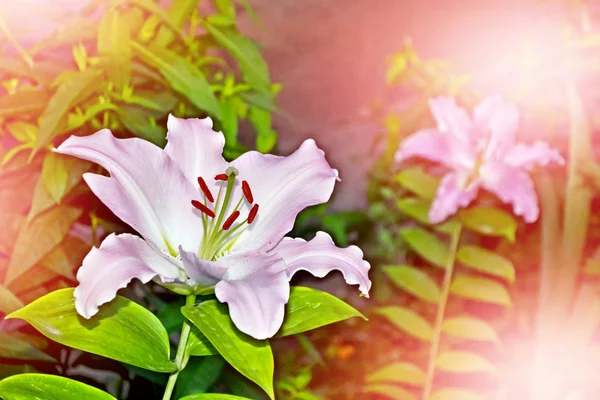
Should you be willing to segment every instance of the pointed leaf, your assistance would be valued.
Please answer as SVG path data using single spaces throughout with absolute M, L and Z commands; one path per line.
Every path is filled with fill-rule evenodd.
M 61 344 L 157 372 L 173 372 L 176 368 L 169 358 L 169 342 L 167 333 L 161 323 L 150 311 L 130 300 L 119 296 L 109 303 L 102 306 L 97 314 L 89 320 L 80 316 L 75 309 L 74 289 L 68 288 L 49 293 L 12 314 L 8 318 L 19 318 L 27 321 L 47 337 Z
M 0 312 L 5 314 L 9 314 L 14 311 L 23 307 L 23 304 L 9 289 L 2 285 L 0 285 Z
M 120 120 L 123 124 L 133 135 L 151 142 L 160 147 L 164 147 L 166 143 L 166 130 L 164 126 L 157 125 L 147 111 L 139 107 L 132 105 L 122 105 L 117 112 Z
M 56 360 L 29 343 L 15 336 L 0 332 L 0 358 L 16 359 L 23 360 L 34 360 L 56 362 Z
M 461 221 L 467 228 L 487 236 L 503 237 L 512 242 L 514 242 L 518 224 L 514 217 L 510 214 L 502 210 L 491 207 L 484 207 L 480 206 L 462 210 L 458 213 Z
M 445 320 L 442 325 L 442 331 L 447 334 L 471 340 L 484 341 L 490 341 L 498 343 L 500 341 L 494 328 L 484 321 L 480 319 L 468 316 L 460 316 L 462 317 L 449 318 Z
M 191 356 L 206 356 L 215 355 L 219 354 L 219 353 L 210 342 L 196 327 L 192 327 L 188 341 L 186 349 L 187 354 Z
M 375 313 L 382 316 L 395 326 L 414 337 L 426 341 L 432 340 L 433 332 L 433 328 L 423 317 L 411 310 L 406 308 L 395 306 L 388 306 L 376 309 Z
M 27 373 L 13 376 L 3 379 L 0 383 L 0 396 L 5 400 L 79 400 L 83 399 L 90 400 L 116 400 L 114 397 L 98 389 L 74 380 L 58 376 L 41 374 L 31 374 Z
M 81 179 L 83 174 L 91 168 L 91 163 L 80 160 L 74 157 L 69 157 L 52 152 L 45 157 L 42 169 L 42 179 L 44 187 L 57 205 L 62 199 Z
M 184 306 L 181 310 L 185 317 L 189 319 L 209 340 L 227 362 L 243 375 L 257 384 L 268 394 L 270 398 L 274 400 L 273 381 L 274 363 L 273 356 L 269 342 L 256 340 L 249 336 L 242 333 L 235 327 L 230 319 L 227 306 L 219 303 L 215 300 L 210 300 L 195 306 Z
M 436 367 L 441 370 L 456 373 L 475 373 L 484 372 L 495 373 L 496 369 L 494 365 L 486 359 L 475 353 L 463 351 L 449 351 L 439 355 L 436 361 Z
M 395 363 L 385 366 L 374 372 L 369 374 L 366 379 L 366 383 L 372 383 L 385 382 L 403 384 L 407 384 L 415 386 L 423 386 L 425 382 L 426 378 L 425 372 L 415 364 L 402 362 Z
M 420 197 L 427 200 L 432 200 L 435 196 L 439 182 L 440 181 L 427 173 L 420 167 L 414 167 L 412 168 L 408 168 L 403 170 L 394 177 L 394 180 L 406 189 L 414 193 Z
M 509 293 L 503 285 L 495 281 L 485 278 L 466 276 L 457 276 L 451 284 L 450 291 L 453 294 L 469 299 L 506 306 L 512 306 L 512 304 Z
M 436 304 L 440 298 L 440 290 L 437 284 L 424 272 L 419 270 L 415 267 L 404 265 L 399 266 L 388 266 L 384 267 L 384 271 L 396 286 L 405 291 L 412 294 L 421 299 L 427 302 Z
M 121 15 L 121 10 L 109 8 L 104 14 L 100 22 L 97 40 L 97 46 L 101 64 L 106 71 L 109 78 L 119 90 L 128 84 L 131 78 L 131 42 L 129 26 Z
M 61 83 L 53 96 L 48 102 L 44 112 L 41 117 L 41 122 L 34 150 L 37 151 L 49 143 L 59 133 L 58 128 L 70 109 L 75 106 L 77 101 L 82 101 L 100 87 L 104 82 L 101 72 L 95 69 L 88 69 L 71 75 Z
M 397 201 L 397 205 L 400 210 L 405 214 L 415 220 L 421 223 L 426 225 L 430 225 L 428 214 L 430 206 L 430 201 L 421 198 L 415 197 L 407 197 L 401 199 Z
M 23 224 L 18 235 L 12 254 L 6 277 L 6 284 L 8 284 L 26 272 L 62 241 L 67 234 L 73 222 L 77 220 L 81 214 L 82 210 L 65 206 L 59 206 L 38 217 L 29 223 Z
M 504 279 L 511 283 L 513 283 L 515 279 L 515 270 L 511 261 L 491 251 L 477 246 L 465 245 L 460 248 L 457 253 L 456 259 L 465 266 L 481 272 L 496 276 Z
M 325 292 L 306 287 L 291 287 L 290 298 L 286 306 L 285 318 L 282 327 L 276 336 L 280 337 L 292 335 L 310 330 L 350 318 L 355 317 L 359 317 L 366 319 L 360 312 L 336 297 Z
M 468 390 L 464 389 L 456 388 L 447 388 L 436 391 L 433 395 L 431 400 L 485 400 L 485 397 Z
M 409 228 L 401 230 L 400 234 L 412 250 L 416 252 L 420 257 L 434 265 L 443 268 L 445 268 L 448 262 L 449 256 L 448 246 L 441 241 L 437 236 L 421 228 Z
M 416 400 L 417 398 L 415 395 L 405 389 L 401 388 L 401 387 L 389 384 L 373 383 L 375 384 L 368 384 L 364 386 L 362 391 L 365 393 L 371 393 L 386 397 L 395 400 Z
M 199 357 L 191 358 L 188 363 L 180 374 L 176 383 L 173 398 L 180 399 L 185 396 L 197 393 L 204 393 L 216 382 L 227 362 L 220 356 L 216 355 L 217 356 Z

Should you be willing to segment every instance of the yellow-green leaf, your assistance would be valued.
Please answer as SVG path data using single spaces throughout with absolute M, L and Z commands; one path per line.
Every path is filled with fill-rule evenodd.
M 387 306 L 385 307 L 381 307 L 375 310 L 375 313 L 382 316 L 395 326 L 412 336 L 425 341 L 431 340 L 433 333 L 433 328 L 423 317 L 411 310 L 403 307 L 395 306 Z
M 407 197 L 401 199 L 397 201 L 397 205 L 400 210 L 405 214 L 415 220 L 423 224 L 429 225 L 430 223 L 428 218 L 428 214 L 430 206 L 430 201 L 421 198 L 415 197 Z
M 366 382 L 369 383 L 374 383 L 387 382 L 392 383 L 407 384 L 415 386 L 423 386 L 426 380 L 426 376 L 422 369 L 414 364 L 405 362 L 398 362 L 385 366 L 374 372 L 367 375 Z
M 91 163 L 69 156 L 65 156 L 52 152 L 45 157 L 42 169 L 42 181 L 47 192 L 57 205 L 62 199 L 81 179 L 83 173 L 90 169 Z
M 118 90 L 129 84 L 131 77 L 131 42 L 129 26 L 121 15 L 122 11 L 118 9 L 109 8 L 104 14 L 100 22 L 97 40 L 97 46 L 101 64 L 106 71 L 109 78 L 115 85 Z
M 447 388 L 436 391 L 431 398 L 431 400 L 485 400 L 485 397 L 468 390 L 464 389 L 456 388 Z
M 495 281 L 485 278 L 466 276 L 457 276 L 452 283 L 450 289 L 451 293 L 468 299 L 507 306 L 512 306 L 512 304 L 509 293 L 503 285 Z
M 513 283 L 515 279 L 515 270 L 511 261 L 491 251 L 477 246 L 465 245 L 459 249 L 456 256 L 457 260 L 465 266 L 487 274 L 493 275 L 504 279 L 511 283 Z
M 496 373 L 496 368 L 492 363 L 486 359 L 475 353 L 464 351 L 448 351 L 439 355 L 436 360 L 436 368 L 447 372 L 460 373 L 481 373 L 479 372 Z
M 433 234 L 421 228 L 409 228 L 401 230 L 400 234 L 412 250 L 416 252 L 421 257 L 432 264 L 441 268 L 445 268 L 448 262 L 449 254 L 448 246 L 445 244 Z
M 435 196 L 439 182 L 440 181 L 427 173 L 420 167 L 411 167 L 403 170 L 394 177 L 395 181 L 408 190 L 414 193 L 420 197 L 427 200 L 432 200 Z
M 492 207 L 486 207 L 480 206 L 462 210 L 459 213 L 459 217 L 462 223 L 468 228 L 484 235 L 500 237 L 504 237 L 511 242 L 515 241 L 516 230 L 518 226 L 516 219 L 510 214 L 502 210 Z
M 484 321 L 475 317 L 465 316 L 458 317 L 445 319 L 442 326 L 442 331 L 447 334 L 471 340 L 482 341 L 490 341 L 498 343 L 500 341 L 494 328 Z
M 363 393 L 370 393 L 380 395 L 389 398 L 393 400 L 416 400 L 417 398 L 415 395 L 407 390 L 395 385 L 387 384 L 376 383 L 374 384 L 368 384 L 363 387 Z
M 396 286 L 409 293 L 429 303 L 438 303 L 440 296 L 440 291 L 436 283 L 424 272 L 419 270 L 415 267 L 404 265 L 398 266 L 388 266 L 384 267 L 384 271 Z

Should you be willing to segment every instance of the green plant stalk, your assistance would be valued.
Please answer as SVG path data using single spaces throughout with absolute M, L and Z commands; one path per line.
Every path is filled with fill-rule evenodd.
M 163 396 L 163 400 L 170 400 L 179 374 L 184 369 L 187 362 L 185 352 L 191 328 L 190 322 L 185 318 L 182 326 L 181 335 L 174 362 L 178 369 L 170 375 Z M 186 305 L 194 305 L 196 297 L 195 295 L 190 295 L 186 297 Z
M 422 400 L 427 400 L 431 397 L 435 375 L 435 366 L 439 350 L 441 339 L 441 332 L 451 285 L 454 268 L 462 227 L 459 223 L 451 237 L 450 249 L 448 259 L 445 267 L 445 271 L 439 306 L 438 307 L 430 351 L 426 378 L 424 387 Z

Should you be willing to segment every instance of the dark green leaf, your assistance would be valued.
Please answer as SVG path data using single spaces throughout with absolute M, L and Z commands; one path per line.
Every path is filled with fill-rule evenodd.
M 449 372 L 460 373 L 496 372 L 495 366 L 489 361 L 477 354 L 465 351 L 448 351 L 439 355 L 436 360 L 436 367 L 441 370 Z
M 52 375 L 38 374 L 20 374 L 3 379 L 0 383 L 0 396 L 5 400 L 79 400 L 83 399 L 90 400 L 116 400 L 114 397 L 98 389 L 71 379 Z
M 176 368 L 169 358 L 169 342 L 167 334 L 161 323 L 149 310 L 119 295 L 109 303 L 102 306 L 97 314 L 89 320 L 82 317 L 76 311 L 72 287 L 50 293 L 11 314 L 9 318 L 18 318 L 26 320 L 45 336 L 61 344 L 157 372 L 173 372 Z
M 336 297 L 324 292 L 314 289 L 306 287 L 292 287 L 289 301 L 286 307 L 285 320 L 280 330 L 277 334 L 278 337 L 288 336 L 314 329 L 326 325 L 353 317 L 358 317 L 365 318 L 362 314 L 352 307 Z
M 511 283 L 513 283 L 515 279 L 515 270 L 513 264 L 507 259 L 495 253 L 480 247 L 467 245 L 462 247 L 457 251 L 456 259 L 465 266 L 487 274 L 493 275 L 504 279 Z
M 516 231 L 518 225 L 516 220 L 511 214 L 499 209 L 491 207 L 474 207 L 459 211 L 459 217 L 462 223 L 468 228 L 484 235 L 493 236 L 504 237 L 511 242 L 514 242 Z
M 512 306 L 510 296 L 505 287 L 501 284 L 495 281 L 485 278 L 466 276 L 457 276 L 452 283 L 450 289 L 451 293 L 465 298 L 479 301 L 507 306 Z
M 115 85 L 118 90 L 129 84 L 131 77 L 131 42 L 129 26 L 121 15 L 121 11 L 110 7 L 105 13 L 100 22 L 97 40 L 97 47 L 101 65 L 106 71 L 109 78 Z
M 419 256 L 434 265 L 443 268 L 445 268 L 448 262 L 449 256 L 448 246 L 445 244 L 433 234 L 421 228 L 409 228 L 401 230 L 400 234 L 412 250 L 416 252 Z
M 368 384 L 363 387 L 363 393 L 371 393 L 386 397 L 390 399 L 397 400 L 416 400 L 417 398 L 415 395 L 403 388 L 390 384 L 375 383 L 371 384 Z
M 161 321 L 167 332 L 169 334 L 181 328 L 185 318 L 183 316 L 180 311 L 183 304 L 179 301 L 176 301 L 169 303 L 161 309 L 156 314 L 157 318 Z
M 376 308 L 375 313 L 382 316 L 395 326 L 414 337 L 426 341 L 432 340 L 433 332 L 433 328 L 425 319 L 415 312 L 407 308 L 395 306 L 389 306 L 385 307 Z
M 440 291 L 437 284 L 424 272 L 412 266 L 400 265 L 402 266 L 388 266 L 384 267 L 384 271 L 396 286 L 407 292 L 412 294 L 425 301 L 431 303 L 437 303 L 440 298 Z
M 240 332 L 233 324 L 229 316 L 227 306 L 219 303 L 215 300 L 210 300 L 195 306 L 183 306 L 182 312 L 210 341 L 228 363 L 243 375 L 259 385 L 270 397 L 274 400 L 273 383 L 274 361 L 269 341 L 258 341 Z
M 390 383 L 407 384 L 415 386 L 423 386 L 425 382 L 426 378 L 425 372 L 415 364 L 403 362 L 399 362 L 393 364 L 387 365 L 368 375 L 366 379 L 367 383 L 389 382 Z
M 406 189 L 414 193 L 420 197 L 427 200 L 432 200 L 435 196 L 439 182 L 437 179 L 428 174 L 420 167 L 411 167 L 403 170 L 394 177 L 394 180 Z
M 209 356 L 207 357 L 195 357 L 191 358 L 184 370 L 180 373 L 175 387 L 174 398 L 180 398 L 184 396 L 206 392 L 215 382 L 219 377 L 223 368 L 227 362 L 220 356 Z
M 43 361 L 56 362 L 56 360 L 29 343 L 15 336 L 0 332 L 0 358 L 16 359 L 23 360 L 38 360 Z

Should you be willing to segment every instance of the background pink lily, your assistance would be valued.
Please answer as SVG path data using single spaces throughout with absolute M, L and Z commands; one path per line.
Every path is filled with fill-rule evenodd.
M 485 99 L 475 108 L 472 120 L 464 108 L 458 106 L 453 98 L 441 97 L 429 101 L 429 106 L 437 124 L 437 128 L 421 130 L 405 139 L 396 154 L 396 160 L 400 162 L 413 157 L 421 157 L 446 166 L 450 171 L 442 177 L 429 213 L 430 223 L 439 223 L 455 213 L 459 208 L 468 206 L 476 197 L 480 187 L 497 195 L 503 202 L 512 204 L 515 215 L 522 216 L 527 223 L 535 222 L 539 215 L 538 201 L 533 182 L 528 173 L 535 165 L 545 166 L 552 161 L 563 164 L 564 160 L 556 149 L 551 148 L 547 143 L 539 141 L 529 145 L 516 142 L 515 135 L 518 129 L 519 115 L 517 108 L 500 97 L 496 96 Z
M 86 137 L 70 137 L 55 151 L 98 163 L 110 173 L 110 177 L 91 173 L 85 174 L 84 179 L 96 196 L 121 219 L 137 231 L 141 237 L 129 234 L 110 235 L 87 255 L 77 275 L 79 285 L 75 291 L 77 311 L 86 318 L 93 316 L 101 305 L 113 299 L 134 277 L 145 283 L 152 279 L 181 293 L 190 293 L 213 287 L 218 300 L 228 304 L 232 320 L 241 331 L 258 339 L 271 338 L 279 329 L 284 319 L 284 307 L 289 297 L 289 281 L 296 271 L 305 270 L 320 278 L 332 270 L 340 270 L 348 284 L 358 284 L 361 292 L 367 297 L 371 284 L 368 275 L 370 266 L 359 247 L 337 248 L 328 234 L 320 231 L 311 241 L 283 237 L 293 226 L 297 214 L 306 207 L 328 201 L 338 178 L 313 140 L 307 140 L 289 157 L 281 157 L 249 151 L 230 163 L 221 157 L 225 141 L 222 133 L 213 131 L 211 119 L 180 119 L 170 116 L 168 122 L 168 143 L 164 150 L 142 139 L 116 139 L 108 129 Z

